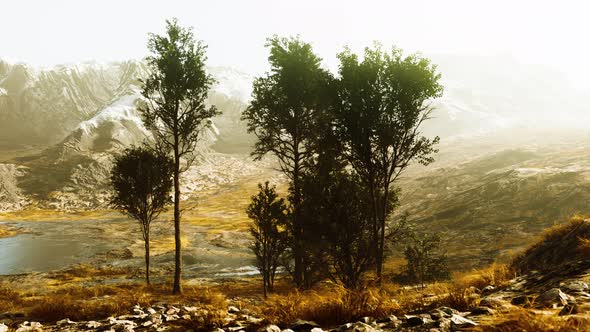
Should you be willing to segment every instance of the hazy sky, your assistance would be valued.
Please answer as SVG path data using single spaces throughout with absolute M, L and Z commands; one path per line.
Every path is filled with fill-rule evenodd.
M 90 60 L 108 61 L 142 57 L 146 55 L 147 32 L 162 32 L 165 18 L 178 17 L 182 25 L 194 26 L 197 37 L 209 45 L 209 64 L 233 66 L 252 73 L 259 73 L 265 70 L 267 53 L 264 47 L 265 38 L 273 34 L 286 35 L 299 35 L 311 42 L 330 67 L 335 67 L 335 54 L 347 44 L 358 51 L 376 39 L 387 45 L 394 44 L 408 51 L 421 51 L 427 54 L 436 53 L 510 55 L 525 63 L 546 64 L 578 78 L 589 73 L 590 46 L 589 41 L 590 24 L 588 18 L 590 6 L 587 1 L 529 1 L 517 0 L 505 1 L 449 0 L 415 1 L 332 1 L 312 0 L 282 1 L 196 0 L 188 1 L 104 0 L 100 1 L 62 0 L 2 0 L 0 24 L 0 58 L 43 65 Z

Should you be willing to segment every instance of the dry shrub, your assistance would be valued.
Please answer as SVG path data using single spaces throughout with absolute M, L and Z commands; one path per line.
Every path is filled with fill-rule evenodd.
M 589 258 L 590 250 L 584 250 L 585 246 L 583 239 L 590 239 L 590 222 L 586 222 L 584 216 L 578 215 L 574 215 L 568 222 L 551 227 L 544 231 L 537 242 L 530 247 L 523 253 L 512 261 L 511 268 L 520 273 L 527 273 L 533 270 L 537 270 L 544 271 L 553 269 L 564 263 L 572 261 L 584 260 Z
M 226 297 L 222 294 L 210 288 L 206 287 L 185 287 L 183 293 L 183 299 L 190 303 L 197 303 L 210 306 L 216 308 L 227 308 L 228 304 Z
M 429 305 L 429 307 L 434 308 L 444 306 L 453 308 L 459 310 L 466 311 L 478 305 L 479 303 L 479 299 L 474 290 L 470 288 L 465 288 L 454 284 L 447 287 L 445 292 L 434 299 Z
M 506 284 L 510 280 L 516 277 L 516 273 L 508 266 L 504 264 L 498 264 L 494 263 L 489 267 L 473 271 L 466 274 L 455 274 L 453 279 L 455 284 L 459 287 L 465 288 L 474 287 L 478 289 L 481 289 L 489 285 L 496 287 L 500 287 Z
M 331 325 L 354 320 L 364 316 L 381 317 L 399 311 L 399 305 L 390 292 L 384 289 L 368 289 L 356 291 L 348 290 L 340 286 L 332 284 L 321 289 L 305 291 L 294 291 L 286 295 L 271 295 L 261 306 L 262 315 L 273 323 L 283 325 L 289 324 L 296 319 L 310 320 L 322 325 Z
M 22 298 L 21 293 L 17 292 L 11 287 L 7 286 L 3 284 L 0 284 L 0 312 L 11 311 L 20 304 L 22 303 Z
M 538 313 L 524 309 L 514 309 L 511 313 L 505 316 L 499 316 L 494 319 L 495 323 L 478 327 L 474 331 L 487 332 L 577 332 L 590 332 L 590 317 L 586 316 L 557 316 L 556 314 Z
M 106 266 L 96 267 L 91 265 L 85 264 L 79 264 L 64 270 L 53 273 L 53 278 L 63 280 L 70 280 L 76 278 L 101 277 L 108 277 L 124 275 L 133 275 L 136 269 L 128 267 L 118 267 Z
M 29 315 L 31 319 L 45 322 L 56 321 L 61 319 L 68 318 L 75 320 L 85 320 L 105 318 L 111 316 L 115 316 L 127 313 L 132 306 L 138 304 L 143 306 L 151 304 L 152 299 L 152 295 L 140 287 L 122 286 L 107 286 L 85 287 L 76 286 L 68 288 L 60 289 L 54 292 L 41 297 L 30 299 L 31 305 Z

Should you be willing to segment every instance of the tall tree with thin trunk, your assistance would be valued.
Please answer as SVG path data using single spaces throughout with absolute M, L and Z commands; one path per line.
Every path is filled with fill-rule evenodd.
M 433 161 L 432 154 L 436 152 L 435 145 L 439 142 L 439 137 L 427 138 L 421 134 L 420 127 L 430 116 L 432 110 L 429 101 L 442 95 L 443 89 L 439 82 L 440 75 L 430 61 L 417 55 L 404 56 L 399 49 L 394 49 L 390 52 L 384 52 L 378 44 L 374 48 L 366 48 L 362 61 L 348 49 L 338 55 L 340 61 L 338 89 L 338 132 L 349 162 L 361 178 L 370 195 L 373 223 L 372 228 L 377 277 L 381 281 L 386 232 L 386 221 L 393 208 L 391 197 L 392 193 L 391 188 L 402 173 L 413 161 L 426 165 Z
M 155 152 L 149 148 L 129 148 L 116 157 L 111 173 L 111 182 L 114 192 L 110 202 L 111 206 L 139 221 L 141 231 L 145 246 L 146 283 L 150 285 L 150 275 L 149 271 L 150 261 L 150 224 L 163 211 L 170 202 L 170 193 L 172 185 L 172 176 L 173 164 L 170 158 L 163 154 Z
M 194 161 L 196 147 L 203 129 L 211 125 L 210 117 L 220 114 L 214 106 L 206 106 L 205 102 L 213 79 L 205 70 L 206 46 L 200 41 L 195 41 L 192 29 L 179 26 L 177 19 L 166 21 L 166 33 L 163 35 L 149 34 L 148 46 L 151 55 L 147 57 L 147 63 L 151 71 L 144 83 L 142 94 L 147 102 L 141 110 L 144 123 L 154 133 L 157 148 L 173 156 L 175 252 L 175 268 L 173 294 L 181 294 L 181 270 L 182 266 L 181 245 L 180 174 L 188 169 Z
M 300 218 L 301 192 L 301 177 L 314 153 L 310 140 L 313 136 L 316 118 L 324 102 L 325 93 L 323 91 L 330 79 L 330 74 L 320 66 L 321 59 L 313 53 L 311 45 L 296 38 L 280 38 L 276 37 L 269 39 L 266 46 L 270 49 L 269 62 L 272 68 L 266 75 L 256 78 L 253 85 L 252 101 L 241 117 L 247 122 L 248 132 L 253 133 L 257 139 L 253 155 L 257 160 L 270 153 L 278 158 L 281 171 L 289 177 L 291 194 L 289 198 L 292 210 L 290 226 L 291 240 L 291 250 L 294 262 L 294 280 L 298 287 L 302 287 L 304 275 L 303 264 L 304 252 L 302 239 L 304 230 Z

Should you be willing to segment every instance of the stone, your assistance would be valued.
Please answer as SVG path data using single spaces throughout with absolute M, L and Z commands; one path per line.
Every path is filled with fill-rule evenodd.
M 149 307 L 151 308 L 147 308 L 146 310 L 149 314 L 153 315 L 157 313 L 157 311 L 153 308 Z
M 240 311 L 240 309 L 234 306 L 229 306 L 228 309 L 228 313 L 233 313 L 233 314 L 241 312 Z
M 413 316 L 415 315 L 405 315 L 404 317 L 408 326 L 413 327 L 420 326 L 432 323 L 434 322 L 430 317 L 429 319 L 429 315 Z
M 588 284 L 584 282 L 580 281 L 572 281 L 570 282 L 564 283 L 561 287 L 566 290 L 568 290 L 574 292 L 586 292 L 589 288 Z
M 183 306 L 182 308 L 182 312 L 183 311 L 187 313 L 193 313 L 197 311 L 198 309 L 197 307 L 193 306 Z
M 471 320 L 456 314 L 453 314 L 451 318 L 450 319 L 451 323 L 451 327 L 453 330 L 460 329 L 468 328 L 477 326 L 478 324 Z
M 88 321 L 84 326 L 89 329 L 95 329 L 101 326 L 102 324 L 98 322 L 94 321 Z
M 298 331 L 310 331 L 314 328 L 318 327 L 320 326 L 316 323 L 312 321 L 307 321 L 299 319 L 298 319 L 291 323 L 290 329 L 297 332 Z
M 281 330 L 278 326 L 274 325 L 268 325 L 266 326 L 261 328 L 256 331 L 260 332 L 281 332 Z
M 77 323 L 73 321 L 72 321 L 68 318 L 67 318 L 56 322 L 57 327 L 58 326 L 71 325 Z
M 566 305 L 571 298 L 571 297 L 564 293 L 558 288 L 553 288 L 543 293 L 538 297 L 537 297 L 535 301 L 536 303 L 546 307 L 550 307 L 556 304 L 558 306 L 562 305 Z
M 8 332 L 8 326 L 2 323 L 0 323 L 0 332 Z
M 164 312 L 168 315 L 174 315 L 179 313 L 180 311 L 181 310 L 173 306 L 172 306 L 167 310 Z
M 365 323 L 359 321 L 359 322 L 345 324 L 339 327 L 338 330 L 340 332 L 375 332 L 376 330 L 375 328 Z
M 505 302 L 499 297 L 495 296 L 485 296 L 487 297 L 482 298 L 480 302 L 480 306 L 495 308 L 504 306 Z
M 316 327 L 312 329 L 311 332 L 324 332 L 323 329 L 319 328 L 320 327 Z
M 479 306 L 472 309 L 469 314 L 471 316 L 487 315 L 491 315 L 495 314 L 495 310 L 491 309 L 492 308 L 481 306 Z
M 515 297 L 511 300 L 511 304 L 516 305 L 529 305 L 532 303 L 533 299 L 531 296 L 524 295 L 520 295 Z
M 495 289 L 495 287 L 491 285 L 489 285 L 485 287 L 481 290 L 481 294 L 483 295 L 486 295 L 492 293 Z

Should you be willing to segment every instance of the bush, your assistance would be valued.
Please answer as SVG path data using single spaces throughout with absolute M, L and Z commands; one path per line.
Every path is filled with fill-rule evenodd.
M 425 283 L 447 279 L 451 276 L 447 266 L 446 256 L 440 252 L 440 237 L 435 234 L 413 234 L 409 239 L 409 244 L 405 246 L 404 253 L 407 263 L 403 271 L 397 278 L 405 282 L 419 284 L 424 288 Z

